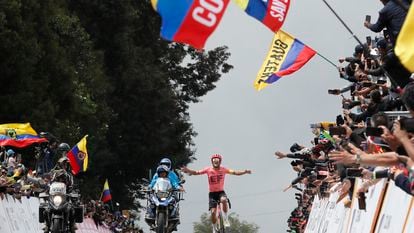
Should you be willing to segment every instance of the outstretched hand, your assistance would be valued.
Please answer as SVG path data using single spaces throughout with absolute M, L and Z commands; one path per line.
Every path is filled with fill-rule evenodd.
M 190 172 L 190 171 L 186 166 L 182 166 L 180 169 L 181 171 L 187 174 L 191 173 Z
M 277 151 L 276 153 L 275 151 L 275 157 L 276 155 L 277 159 L 282 159 L 288 156 L 285 156 L 287 155 L 282 152 L 278 151 Z

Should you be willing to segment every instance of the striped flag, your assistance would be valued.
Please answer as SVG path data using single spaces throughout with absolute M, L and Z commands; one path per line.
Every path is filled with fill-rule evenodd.
M 105 203 L 113 199 L 112 198 L 112 197 L 110 193 L 109 184 L 107 179 L 106 179 L 103 190 L 101 197 L 101 200 Z
M 305 65 L 316 53 L 313 49 L 303 44 L 303 43 L 280 29 L 275 35 L 266 59 L 265 60 L 258 74 L 254 83 L 255 89 L 259 91 L 266 87 L 268 85 L 277 81 L 284 76 L 294 73 Z
M 68 159 L 72 169 L 72 174 L 76 175 L 81 172 L 85 172 L 87 170 L 88 164 L 88 154 L 86 144 L 87 146 L 87 139 L 86 139 L 88 135 L 85 135 L 67 154 Z

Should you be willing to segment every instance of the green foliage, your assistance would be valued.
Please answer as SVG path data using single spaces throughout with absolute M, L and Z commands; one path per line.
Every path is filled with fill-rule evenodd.
M 108 178 L 113 198 L 124 207 L 130 207 L 137 195 L 135 191 L 141 177 L 147 177 L 148 169 L 153 169 L 162 157 L 167 156 L 173 160 L 175 168 L 193 160 L 192 139 L 197 133 L 193 131 L 188 112 L 189 103 L 198 102 L 199 98 L 214 88 L 223 73 L 227 73 L 233 67 L 226 62 L 230 55 L 225 47 L 219 47 L 210 51 L 198 52 L 190 47 L 164 41 L 159 37 L 160 17 L 152 8 L 148 0 L 79 0 L 75 1 L 41 0 L 0 0 L 0 92 L 0 122 L 31 122 L 33 127 L 39 131 L 47 131 L 73 146 L 83 135 L 88 134 L 89 169 L 87 173 L 80 175 L 83 195 L 92 198 L 99 198 L 104 180 Z
M 240 220 L 238 215 L 234 213 L 230 213 L 228 217 L 230 222 L 230 227 L 226 228 L 226 232 L 229 233 L 257 233 L 259 229 L 259 228 L 256 224 L 252 223 L 248 223 L 247 221 L 242 221 Z M 203 213 L 200 218 L 200 222 L 194 223 L 194 233 L 209 233 L 213 232 L 210 215 L 209 213 Z

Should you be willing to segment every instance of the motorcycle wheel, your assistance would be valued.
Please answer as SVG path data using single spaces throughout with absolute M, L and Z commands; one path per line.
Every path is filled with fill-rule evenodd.
M 51 227 L 51 233 L 61 233 L 62 231 L 61 227 L 62 225 L 62 220 L 58 218 L 57 218 L 53 219 L 53 221 Z
M 158 213 L 157 224 L 157 229 L 156 233 L 166 233 L 165 229 L 166 221 L 166 214 L 161 212 L 162 213 Z

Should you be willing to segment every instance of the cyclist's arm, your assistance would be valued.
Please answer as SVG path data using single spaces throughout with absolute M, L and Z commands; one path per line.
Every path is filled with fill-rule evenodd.
M 246 170 L 238 171 L 229 169 L 228 172 L 228 174 L 236 175 L 240 176 L 238 175 L 251 174 L 251 170 L 247 170 L 246 168 Z

